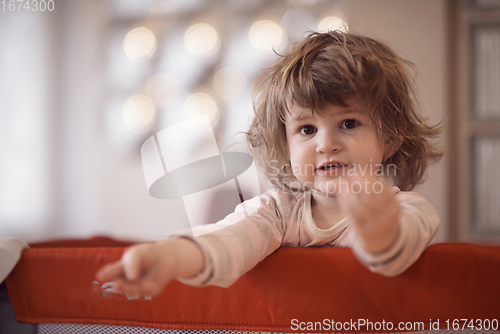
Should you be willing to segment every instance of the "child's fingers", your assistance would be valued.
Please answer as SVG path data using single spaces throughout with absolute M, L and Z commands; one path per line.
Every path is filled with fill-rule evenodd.
M 173 278 L 169 276 L 169 277 L 162 276 L 157 273 L 155 274 L 150 274 L 146 277 L 142 277 L 134 281 L 131 281 L 119 279 L 115 281 L 115 288 L 124 292 L 130 295 L 144 296 L 146 295 L 151 296 L 155 296 L 159 294 L 163 289 L 166 284 Z
M 123 279 L 119 279 L 114 280 L 113 288 L 117 290 L 126 293 L 127 295 L 136 296 L 155 295 L 158 293 L 151 293 L 156 292 L 158 288 L 148 279 L 139 279 L 135 281 L 130 281 Z
M 132 285 L 122 278 L 116 278 L 113 282 L 113 289 L 120 291 L 126 292 L 128 293 L 132 291 Z
M 160 284 L 157 280 L 148 279 L 146 280 L 142 280 L 141 285 L 140 283 L 141 292 L 146 295 L 155 296 L 157 295 L 163 290 L 164 284 Z
M 96 279 L 103 282 L 106 281 L 112 281 L 124 275 L 124 269 L 121 260 L 109 264 L 100 269 L 96 274 Z
M 165 254 L 159 252 L 158 248 L 152 243 L 142 244 L 133 246 L 127 249 L 120 261 L 110 264 L 104 267 L 96 274 L 96 278 L 100 281 L 113 281 L 115 289 L 122 291 L 128 295 L 141 296 L 148 295 L 153 296 L 159 294 L 167 283 L 174 278 L 173 267 L 175 261 L 169 261 L 169 257 Z
M 127 249 L 120 260 L 106 265 L 99 270 L 96 274 L 96 279 L 99 281 L 111 281 L 115 280 L 120 277 L 123 277 L 129 280 L 134 280 L 139 276 L 140 266 L 140 258 L 141 254 L 137 254 L 136 250 L 132 246 L 132 248 Z
M 143 295 L 156 295 L 160 293 L 165 285 L 174 277 L 172 269 L 168 261 L 168 256 L 159 256 L 154 244 L 142 244 L 129 248 L 125 253 L 122 258 L 125 275 L 124 287 L 128 292 Z
M 348 208 L 348 211 L 353 221 L 356 225 L 363 226 L 367 224 L 368 222 L 372 220 L 372 212 L 369 207 L 361 202 L 359 196 L 357 196 L 353 193 L 346 195 L 346 204 Z
M 388 210 L 397 205 L 397 201 L 394 196 L 397 191 L 396 187 L 394 190 L 381 178 L 369 175 L 365 176 L 356 175 L 350 177 L 347 181 L 349 185 L 348 189 L 349 191 L 344 194 L 342 199 L 343 205 L 351 215 L 356 223 L 363 225 L 368 222 L 383 218 L 386 214 Z
M 369 203 L 377 205 L 376 201 L 386 200 L 390 196 L 394 196 L 394 192 L 390 190 L 392 187 L 381 178 L 379 177 L 369 175 L 365 176 L 356 175 L 351 177 L 347 182 L 349 183 L 349 190 L 360 199 L 361 203 Z
M 122 261 L 125 275 L 125 278 L 130 281 L 134 281 L 138 279 L 141 273 L 141 253 L 137 249 L 131 248 L 126 251 L 122 257 Z
M 153 250 L 153 244 L 146 243 L 148 244 L 141 244 L 128 248 L 122 257 L 122 261 L 124 269 L 125 276 L 127 280 L 134 281 L 138 279 L 143 275 L 147 273 L 154 266 L 156 259 L 156 254 Z
M 122 263 L 119 261 L 108 265 L 102 268 L 96 275 L 96 280 L 103 282 L 113 282 L 113 289 L 123 292 L 129 295 L 146 295 L 142 291 L 140 285 L 137 281 L 135 282 L 128 281 L 125 277 Z
M 156 295 L 160 293 L 165 285 L 173 279 L 175 278 L 173 272 L 172 267 L 164 263 L 162 265 L 156 266 L 141 279 L 141 288 L 144 293 L 151 295 Z

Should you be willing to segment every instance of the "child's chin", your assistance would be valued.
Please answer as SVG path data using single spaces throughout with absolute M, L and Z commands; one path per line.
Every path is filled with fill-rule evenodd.
M 331 196 L 335 196 L 339 195 L 339 185 L 337 181 L 335 180 L 336 181 L 323 182 L 315 187 L 316 190 L 321 193 L 325 195 Z

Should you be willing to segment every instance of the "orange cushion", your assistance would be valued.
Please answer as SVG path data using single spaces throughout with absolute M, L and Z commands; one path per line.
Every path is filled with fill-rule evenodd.
M 18 321 L 37 323 L 71 323 L 137 326 L 169 329 L 219 329 L 292 332 L 294 327 L 300 326 L 305 329 L 308 322 L 322 322 L 322 328 L 317 327 L 315 332 L 329 331 L 324 324 L 330 321 L 355 323 L 356 327 L 341 332 L 376 332 L 373 327 L 359 327 L 358 319 L 373 322 L 391 322 L 395 328 L 401 322 L 422 322 L 428 330 L 430 322 L 440 321 L 440 328 L 446 329 L 446 320 L 465 319 L 500 319 L 500 283 L 500 247 L 459 243 L 437 244 L 427 249 L 418 261 L 403 274 L 390 278 L 372 273 L 359 262 L 348 248 L 281 248 L 241 278 L 229 288 L 211 287 L 199 288 L 187 286 L 175 281 L 169 284 L 159 296 L 149 301 L 143 298 L 129 300 L 126 295 L 112 293 L 101 284 L 94 281 L 95 272 L 106 263 L 119 259 L 125 247 L 102 247 L 116 245 L 115 241 L 102 239 L 100 243 L 88 240 L 88 244 L 101 247 L 83 247 L 84 241 L 75 242 L 79 247 L 57 247 L 57 241 L 48 247 L 38 247 L 25 250 L 20 261 L 7 280 L 8 289 Z

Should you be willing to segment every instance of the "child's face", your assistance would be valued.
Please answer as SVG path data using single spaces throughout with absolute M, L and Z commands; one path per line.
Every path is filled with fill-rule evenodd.
M 285 119 L 287 141 L 293 173 L 302 184 L 310 188 L 329 194 L 335 194 L 339 192 L 339 184 L 355 171 L 358 175 L 366 173 L 374 175 L 377 169 L 381 166 L 384 150 L 378 139 L 376 126 L 371 119 L 368 110 L 355 101 L 348 107 L 331 105 L 313 114 L 311 110 L 295 106 L 291 110 L 291 116 L 287 112 Z M 346 189 L 344 184 L 342 189 Z

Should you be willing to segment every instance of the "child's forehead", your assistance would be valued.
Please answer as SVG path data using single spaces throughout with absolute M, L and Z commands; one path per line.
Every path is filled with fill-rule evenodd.
M 289 108 L 289 112 L 286 117 L 290 120 L 300 120 L 314 117 L 317 115 L 323 117 L 329 117 L 349 115 L 366 116 L 370 116 L 370 112 L 368 108 L 362 104 L 357 102 L 353 102 L 346 106 L 333 105 L 333 104 L 318 109 L 314 109 L 306 107 L 302 107 L 297 105 L 293 105 Z

